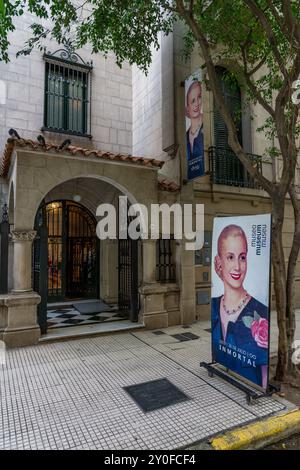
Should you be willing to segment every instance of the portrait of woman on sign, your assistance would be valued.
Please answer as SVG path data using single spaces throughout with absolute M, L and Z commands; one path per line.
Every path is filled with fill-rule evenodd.
M 259 223 L 254 223 L 255 236 L 250 241 L 251 255 L 249 251 L 249 241 L 246 235 L 247 231 L 237 224 L 231 223 L 216 230 L 214 226 L 215 246 L 214 263 L 212 269 L 213 289 L 211 303 L 212 341 L 212 350 L 213 360 L 266 390 L 268 375 L 269 345 L 269 266 L 269 245 L 267 224 Z M 265 274 L 257 272 L 256 279 L 251 273 L 251 279 L 247 284 L 249 262 L 255 263 L 255 257 L 260 258 L 257 267 L 264 265 Z M 256 286 L 256 281 L 259 283 L 260 295 L 264 299 L 264 303 L 255 296 Z M 256 266 L 252 266 L 253 274 Z M 214 288 L 218 283 L 218 289 Z M 249 216 L 247 221 L 249 226 Z
M 185 105 L 186 127 L 186 146 L 188 170 L 188 179 L 192 179 L 196 177 L 204 175 L 205 171 L 204 160 L 204 148 L 203 125 L 203 106 L 202 102 L 203 96 L 203 89 L 199 74 L 195 74 L 186 81 L 185 88 Z

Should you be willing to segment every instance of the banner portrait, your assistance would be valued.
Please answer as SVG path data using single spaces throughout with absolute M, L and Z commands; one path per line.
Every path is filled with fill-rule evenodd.
M 200 70 L 189 77 L 185 82 L 185 105 L 186 127 L 186 145 L 187 167 L 187 179 L 191 180 L 200 176 L 203 176 L 205 172 L 204 151 L 203 122 L 203 96 L 202 75 Z
M 236 217 L 218 217 L 214 219 L 212 247 L 212 268 L 211 313 L 212 335 L 212 357 L 213 361 L 220 364 L 256 385 L 266 390 L 268 385 L 269 353 L 270 297 L 271 228 L 271 214 Z

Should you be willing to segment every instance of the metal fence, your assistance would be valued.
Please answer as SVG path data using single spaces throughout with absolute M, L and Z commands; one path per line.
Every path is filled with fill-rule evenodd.
M 175 251 L 175 243 L 174 239 L 158 239 L 157 242 L 157 248 L 156 255 L 157 253 L 156 272 L 156 280 L 159 282 L 167 283 L 176 281 L 176 271 L 174 259 Z

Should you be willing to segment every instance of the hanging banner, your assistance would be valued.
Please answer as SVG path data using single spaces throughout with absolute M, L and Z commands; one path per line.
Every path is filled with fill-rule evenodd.
M 202 102 L 203 94 L 202 78 L 201 69 L 189 77 L 185 82 L 185 105 L 186 127 L 186 144 L 187 166 L 187 179 L 190 180 L 204 175 L 205 171 L 204 154 L 203 120 L 203 104 Z
M 212 250 L 212 286 L 211 295 L 212 355 L 213 361 L 220 364 L 256 385 L 266 390 L 268 386 L 269 355 L 270 293 L 271 231 L 271 215 L 265 215 L 234 217 L 222 217 L 214 219 Z

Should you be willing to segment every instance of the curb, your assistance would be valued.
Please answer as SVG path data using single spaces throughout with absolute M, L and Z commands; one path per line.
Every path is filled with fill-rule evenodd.
M 210 448 L 213 450 L 228 450 L 251 449 L 258 449 L 288 437 L 293 434 L 300 433 L 300 410 L 298 409 L 287 413 L 273 417 L 239 428 L 214 438 L 210 440 Z

